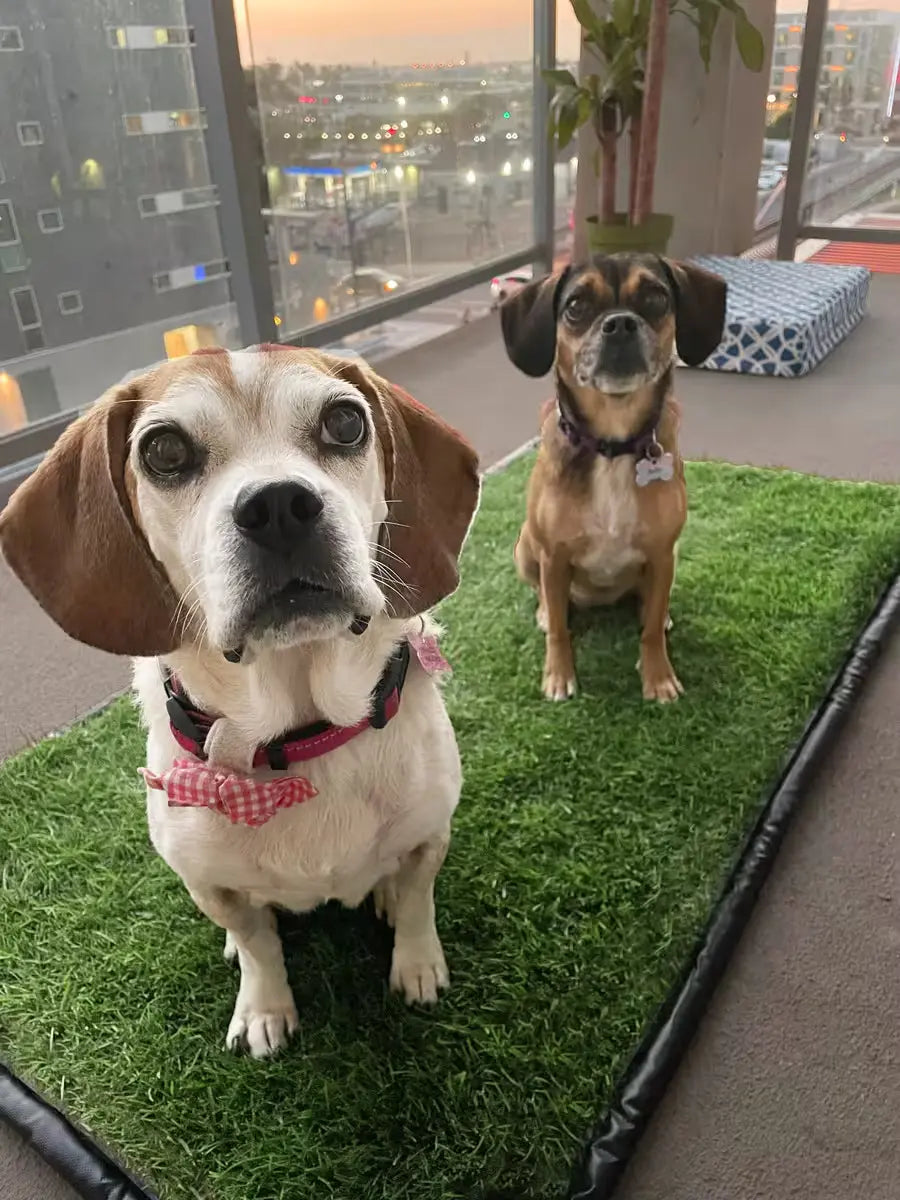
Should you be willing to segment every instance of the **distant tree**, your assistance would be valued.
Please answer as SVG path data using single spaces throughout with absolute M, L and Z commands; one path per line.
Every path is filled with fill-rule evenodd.
M 776 140 L 789 140 L 791 136 L 794 118 L 795 102 L 792 100 L 786 109 L 782 112 L 770 123 L 766 127 L 766 137 Z

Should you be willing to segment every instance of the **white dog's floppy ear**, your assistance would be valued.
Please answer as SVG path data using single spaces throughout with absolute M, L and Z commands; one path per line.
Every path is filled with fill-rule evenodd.
M 129 434 L 141 400 L 141 381 L 136 382 L 108 393 L 66 430 L 35 472 L 18 488 L 0 515 L 0 548 L 10 566 L 46 612 L 66 633 L 78 640 L 111 653 L 146 656 L 170 651 L 177 645 L 174 631 L 175 595 L 135 521 L 125 481 Z
M 477 454 L 466 440 L 427 408 L 365 367 L 341 362 L 337 372 L 360 389 L 370 401 L 385 464 L 385 498 L 388 502 L 387 524 L 381 538 L 386 550 L 385 565 L 390 567 L 391 588 L 387 599 L 396 616 L 421 614 L 457 589 L 458 581 L 458 559 L 478 504 L 480 485 Z

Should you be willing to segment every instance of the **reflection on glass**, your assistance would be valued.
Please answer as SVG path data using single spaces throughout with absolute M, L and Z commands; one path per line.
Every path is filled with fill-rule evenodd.
M 165 358 L 167 330 L 213 329 L 220 343 L 236 345 L 239 340 L 218 222 L 216 190 L 209 175 L 191 54 L 191 36 L 181 0 L 164 0 L 151 6 L 138 0 L 81 0 L 76 21 L 64 0 L 33 0 L 17 7 L 17 26 L 0 26 L 0 110 L 4 115 L 0 177 L 0 433 L 87 403 L 127 373 Z
M 457 273 L 476 264 L 531 245 L 533 232 L 531 5 L 522 4 L 519 24 L 494 26 L 466 20 L 435 22 L 426 5 L 414 9 L 395 0 L 383 5 L 343 2 L 341 12 L 353 24 L 337 38 L 333 6 L 315 0 L 310 11 L 253 0 L 237 7 L 243 26 L 248 93 L 265 165 L 265 217 L 276 304 L 282 334 L 377 303 L 416 284 Z
M 900 11 L 874 6 L 866 9 L 829 9 L 817 79 L 813 125 L 800 219 L 807 224 L 900 229 Z M 760 237 L 777 229 L 798 87 L 806 14 L 801 10 L 777 13 L 767 110 L 766 152 L 760 169 L 757 233 Z

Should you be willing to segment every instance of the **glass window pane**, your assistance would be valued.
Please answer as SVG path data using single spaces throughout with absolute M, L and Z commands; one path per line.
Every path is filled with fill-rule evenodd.
M 43 144 L 43 132 L 41 124 L 36 121 L 24 121 L 17 124 L 17 130 L 20 144 L 24 146 L 36 146 Z
M 15 5 L 26 53 L 0 54 L 5 128 L 0 130 L 6 179 L 0 190 L 0 370 L 17 379 L 34 348 L 41 348 L 41 367 L 49 371 L 54 387 L 23 395 L 27 418 L 45 417 L 50 403 L 63 410 L 84 407 L 127 373 L 166 358 L 165 331 L 194 324 L 213 327 L 221 344 L 235 346 L 241 341 L 227 273 L 208 270 L 202 281 L 194 278 L 195 266 L 222 263 L 225 257 L 204 137 L 184 1 L 78 0 L 76 21 L 65 5 L 40 3 Z M 159 287 L 155 280 L 180 271 L 191 276 L 191 287 Z M 19 322 L 38 313 L 41 325 L 26 337 Z M 10 204 L 20 240 L 8 245 L 10 221 L 4 202 Z M 14 308 L 10 289 L 31 288 Z M 158 197 L 189 197 L 167 209 Z
M 252 109 L 265 165 L 265 216 L 276 303 L 282 336 L 325 319 L 369 308 L 424 282 L 445 278 L 520 248 L 526 253 L 533 241 L 532 6 L 522 3 L 520 18 L 499 27 L 490 12 L 467 11 L 467 18 L 435 31 L 431 7 L 391 0 L 379 5 L 360 5 L 353 27 L 331 28 L 324 0 L 312 0 L 320 19 L 311 22 L 299 7 L 269 5 L 251 0 L 237 8 L 242 19 L 245 62 L 250 69 Z M 468 304 L 490 302 L 490 287 L 486 284 L 445 305 L 449 321 Z
M 76 291 L 67 291 L 59 294 L 58 301 L 60 312 L 64 315 L 71 315 L 79 313 L 84 309 L 80 292 Z
M 63 217 L 61 212 L 58 208 L 39 211 L 37 215 L 39 227 L 43 233 L 47 234 L 61 231 L 64 227 Z
M 26 329 L 40 325 L 41 321 L 33 288 L 29 287 L 20 287 L 12 290 L 10 294 L 12 299 L 18 323 L 21 329 Z
M 31 263 L 23 246 L 19 245 L 0 248 L 0 272 L 7 274 L 17 274 L 28 269 Z
M 814 123 L 804 188 L 803 224 L 835 225 L 836 243 L 809 245 L 814 257 L 827 262 L 863 263 L 877 270 L 880 262 L 888 264 L 895 258 L 896 249 L 860 243 L 840 245 L 840 228 L 891 230 L 900 239 L 900 14 L 886 6 L 850 10 L 833 3 L 828 10 L 825 45 L 815 101 Z
M 12 204 L 7 200 L 2 200 L 0 204 L 0 246 L 12 245 L 19 242 L 19 236 Z
M 20 29 L 18 27 L 0 26 L 0 52 L 5 51 L 21 51 L 24 47 Z

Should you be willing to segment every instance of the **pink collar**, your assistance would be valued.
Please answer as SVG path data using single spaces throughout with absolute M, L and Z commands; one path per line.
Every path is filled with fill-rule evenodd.
M 285 771 L 292 764 L 317 758 L 345 744 L 370 728 L 383 729 L 398 711 L 410 657 L 410 642 L 404 641 L 393 654 L 373 691 L 371 714 L 352 726 L 336 726 L 328 722 L 320 721 L 286 733 L 282 737 L 257 748 L 253 758 L 253 766 Z M 205 759 L 205 740 L 217 717 L 194 708 L 176 677 L 170 674 L 164 681 L 171 733 L 181 748 L 200 760 Z

